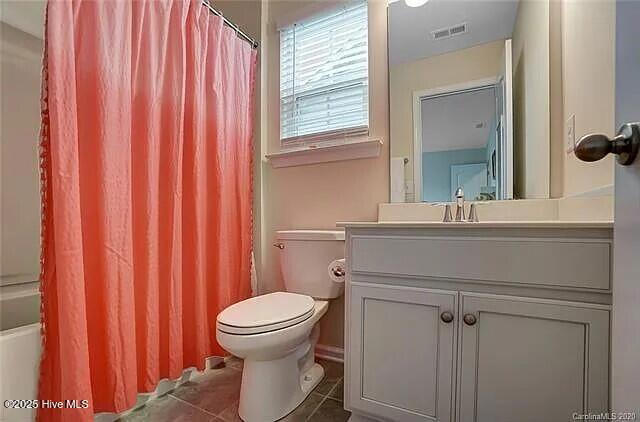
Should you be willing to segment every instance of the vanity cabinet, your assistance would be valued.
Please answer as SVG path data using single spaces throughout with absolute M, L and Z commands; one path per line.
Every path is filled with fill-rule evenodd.
M 601 309 L 594 309 L 583 304 L 560 301 L 548 301 L 502 296 L 488 297 L 461 292 L 462 320 L 460 324 L 458 421 L 509 422 L 516 420 L 520 422 L 561 421 L 572 420 L 571 413 L 590 409 L 604 412 L 608 407 L 608 383 L 609 311 Z M 474 317 L 476 322 L 469 326 L 464 319 L 465 315 Z
M 347 227 L 347 262 L 345 360 L 345 407 L 353 412 L 353 420 L 470 422 L 553 421 L 571 420 L 573 413 L 602 412 L 609 409 L 609 350 L 611 230 L 606 227 L 584 228 L 571 230 L 476 228 L 446 228 Z M 490 242 L 510 247 L 502 252 L 520 263 L 503 262 L 498 254 L 491 265 L 477 258 L 490 256 Z M 585 254 L 591 260 L 582 267 L 571 270 Z M 449 247 L 466 253 L 451 258 Z
M 352 331 L 354 335 L 350 351 L 352 355 L 358 357 L 351 367 L 351 379 L 355 381 L 351 386 L 354 392 L 351 404 L 367 413 L 380 416 L 389 420 L 420 421 L 451 420 L 453 389 L 455 382 L 454 361 L 456 332 L 457 292 L 399 287 L 353 286 L 351 293 Z

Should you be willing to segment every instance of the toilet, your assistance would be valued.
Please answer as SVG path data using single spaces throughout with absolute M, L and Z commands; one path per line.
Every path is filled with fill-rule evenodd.
M 227 352 L 244 359 L 239 408 L 239 416 L 246 422 L 262 422 L 278 420 L 294 410 L 324 377 L 324 369 L 314 360 L 314 351 L 319 335 L 319 320 L 327 312 L 329 300 L 341 296 L 344 291 L 344 277 L 339 270 L 337 276 L 330 277 L 329 265 L 333 260 L 344 258 L 344 231 L 289 230 L 277 232 L 277 243 L 280 265 L 286 291 L 267 294 L 251 298 L 230 306 L 218 315 L 216 323 L 216 335 L 218 342 Z

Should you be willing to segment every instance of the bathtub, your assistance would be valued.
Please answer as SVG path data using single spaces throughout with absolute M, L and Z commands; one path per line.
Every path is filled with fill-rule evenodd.
M 0 287 L 0 374 L 0 422 L 26 422 L 35 420 L 35 411 L 28 409 L 17 409 L 5 408 L 5 400 L 31 400 L 36 399 L 38 374 L 41 347 L 40 328 L 40 313 L 39 309 L 40 299 L 37 282 L 18 285 L 4 286 Z

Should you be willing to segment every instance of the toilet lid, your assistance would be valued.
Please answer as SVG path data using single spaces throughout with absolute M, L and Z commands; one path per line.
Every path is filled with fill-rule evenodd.
M 276 292 L 251 298 L 232 305 L 221 312 L 217 318 L 218 327 L 221 331 L 233 334 L 256 334 L 289 327 L 305 320 L 313 314 L 314 300 L 309 296 L 286 292 Z

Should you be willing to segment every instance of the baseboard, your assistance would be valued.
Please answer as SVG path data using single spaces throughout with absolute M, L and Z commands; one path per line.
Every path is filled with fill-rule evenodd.
M 315 355 L 319 358 L 336 362 L 344 363 L 344 349 L 338 347 L 326 345 L 317 344 L 315 348 Z

